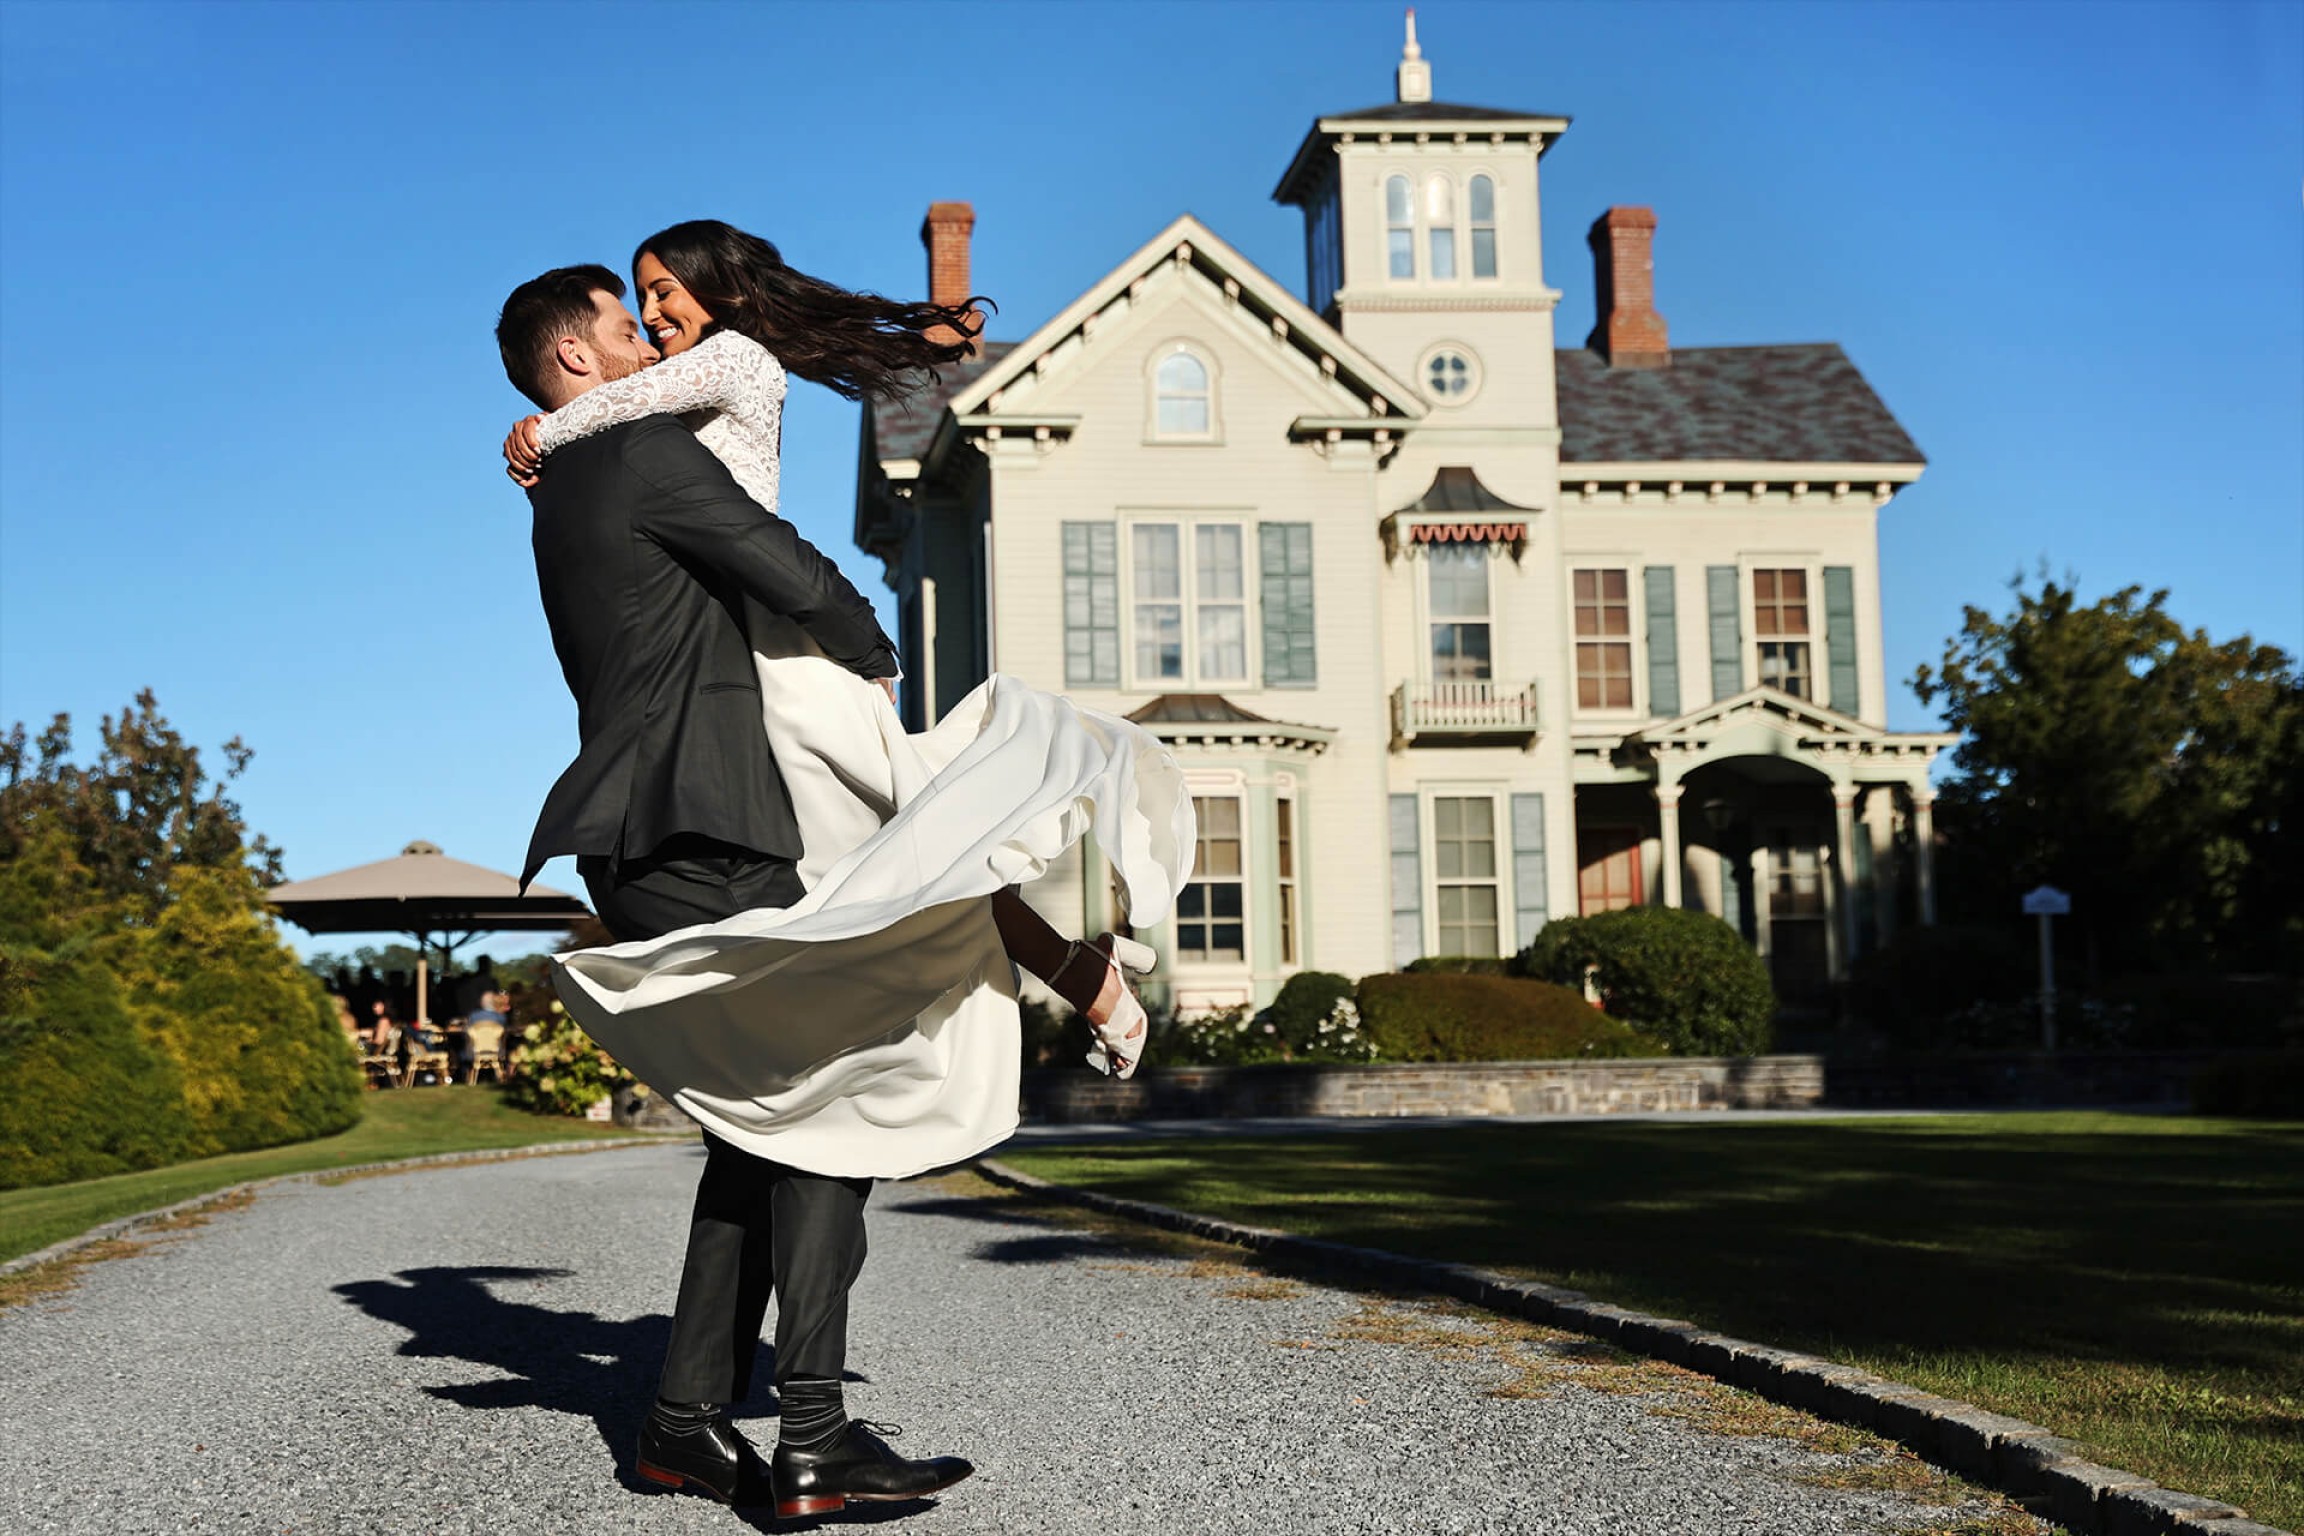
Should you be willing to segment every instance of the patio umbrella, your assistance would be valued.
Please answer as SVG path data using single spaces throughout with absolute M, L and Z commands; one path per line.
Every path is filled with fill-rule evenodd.
M 409 935 L 419 946 L 417 1022 L 428 1023 L 428 953 L 436 938 L 445 959 L 457 947 L 486 932 L 560 930 L 590 913 L 582 902 L 564 892 L 533 883 L 523 895 L 515 877 L 445 856 L 436 844 L 420 840 L 409 843 L 397 857 L 271 888 L 266 899 L 281 916 L 314 934 L 389 932 Z

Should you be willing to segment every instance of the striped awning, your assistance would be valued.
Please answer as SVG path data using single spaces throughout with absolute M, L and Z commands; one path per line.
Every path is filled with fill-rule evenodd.
M 1526 540 L 1526 525 L 1522 523 L 1418 523 L 1406 526 L 1412 541 L 1420 543 L 1520 543 Z

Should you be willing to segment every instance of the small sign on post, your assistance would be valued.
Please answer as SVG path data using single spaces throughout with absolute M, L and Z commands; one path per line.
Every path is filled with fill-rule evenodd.
M 2050 885 L 2044 884 L 2023 895 L 2022 912 L 2037 917 L 2040 964 L 2040 987 L 2043 1049 L 2052 1053 L 2056 1047 L 2055 992 L 2052 922 L 2055 917 L 2069 915 L 2071 910 L 2070 894 Z

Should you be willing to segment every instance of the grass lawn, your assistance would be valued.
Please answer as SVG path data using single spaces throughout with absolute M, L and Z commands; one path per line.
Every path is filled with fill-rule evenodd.
M 1499 1268 L 1747 1338 L 1814 1352 L 2051 1427 L 2086 1444 L 2095 1457 L 2193 1493 L 2225 1498 L 2278 1527 L 2304 1528 L 2304 1126 L 2085 1112 L 1809 1122 L 1551 1124 L 1015 1149 L 1005 1160 L 1047 1178 L 1301 1234 Z
M 363 1119 L 353 1129 L 332 1137 L 62 1185 L 0 1191 L 0 1262 L 42 1248 L 109 1220 L 174 1203 L 253 1179 L 429 1154 L 519 1147 L 533 1144 L 629 1134 L 613 1126 L 564 1117 L 540 1116 L 504 1106 L 495 1087 L 453 1086 L 378 1091 L 362 1095 Z

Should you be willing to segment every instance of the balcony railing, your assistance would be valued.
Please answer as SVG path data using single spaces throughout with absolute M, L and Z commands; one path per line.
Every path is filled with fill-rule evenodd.
M 1517 687 L 1489 681 L 1404 684 L 1392 693 L 1392 736 L 1395 749 L 1424 740 L 1426 745 L 1461 744 L 1533 743 L 1539 732 L 1538 690 L 1533 683 Z

